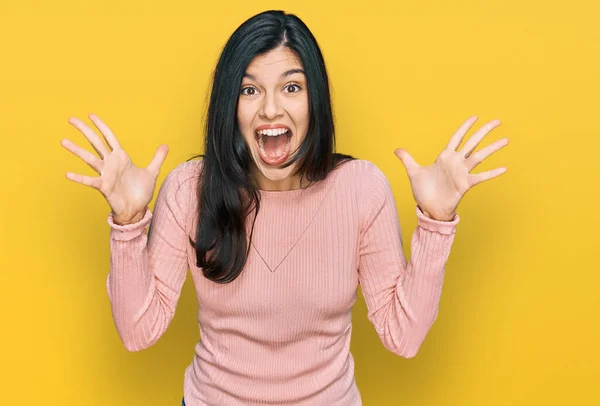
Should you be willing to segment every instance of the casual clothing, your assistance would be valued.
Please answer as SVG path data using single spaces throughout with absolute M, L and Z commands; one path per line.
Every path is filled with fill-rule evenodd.
M 437 316 L 445 269 L 459 220 L 458 215 L 450 222 L 429 219 L 416 207 L 418 224 L 412 236 L 410 263 L 405 259 L 397 210 L 391 187 L 384 173 L 370 161 L 356 160 L 343 163 L 324 179 L 304 190 L 260 191 L 261 203 L 246 264 L 238 278 L 227 284 L 211 282 L 196 265 L 196 254 L 187 237 L 196 240 L 198 214 L 197 183 L 203 160 L 181 163 L 167 175 L 159 191 L 153 214 L 149 209 L 138 223 L 121 226 L 115 224 L 109 214 L 111 256 L 107 287 L 116 328 L 126 348 L 134 352 L 151 346 L 162 336 L 172 319 L 189 267 L 197 295 L 200 338 L 196 345 L 194 357 L 184 374 L 184 396 L 189 406 L 251 404 L 357 406 L 362 404 L 354 375 L 354 359 L 349 350 L 352 329 L 351 314 L 359 283 L 368 309 L 368 317 L 385 348 L 397 355 L 409 358 L 415 356 Z M 248 239 L 252 225 L 252 213 L 246 221 Z M 150 224 L 148 237 L 144 231 Z

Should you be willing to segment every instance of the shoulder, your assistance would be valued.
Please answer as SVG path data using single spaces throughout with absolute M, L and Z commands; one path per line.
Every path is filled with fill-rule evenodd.
M 359 221 L 361 225 L 367 224 L 373 216 L 387 204 L 394 204 L 394 197 L 390 183 L 384 173 L 376 164 L 371 161 L 362 159 L 356 159 L 343 163 L 344 168 L 340 167 L 340 173 L 339 180 L 341 188 L 345 190 L 351 190 L 357 205 L 357 210 Z
M 376 216 L 385 206 L 394 207 L 396 204 L 392 186 L 384 172 L 373 162 L 366 160 L 362 160 L 356 163 L 356 178 L 359 185 L 359 193 L 360 210 L 362 214 L 363 224 L 369 223 L 375 215 Z
M 165 182 L 168 178 L 170 182 L 176 183 L 180 186 L 188 183 L 198 179 L 201 173 L 202 168 L 203 164 L 203 160 L 192 160 L 183 162 L 179 164 L 169 172 L 165 180 Z
M 171 198 L 175 200 L 181 207 L 189 204 L 197 189 L 198 179 L 200 176 L 202 164 L 202 160 L 191 160 L 180 163 L 167 174 L 161 186 L 161 191 Z
M 376 164 L 371 161 L 362 159 L 355 159 L 341 164 L 346 168 L 340 168 L 343 174 L 342 178 L 344 182 L 354 184 L 359 191 L 363 192 L 367 192 L 375 188 L 379 190 L 385 189 L 389 183 L 388 179 L 381 169 Z
M 180 178 L 194 177 L 195 175 L 196 179 L 200 174 L 202 169 L 203 163 L 203 159 L 195 159 L 182 162 L 175 167 L 171 172 L 176 173 Z

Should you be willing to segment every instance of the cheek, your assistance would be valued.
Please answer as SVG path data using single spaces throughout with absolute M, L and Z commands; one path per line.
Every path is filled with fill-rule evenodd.
M 306 99 L 296 103 L 292 106 L 290 111 L 293 116 L 297 126 L 300 128 L 307 129 L 309 120 L 309 115 L 308 100 Z
M 306 133 L 308 129 L 310 119 L 308 107 L 304 107 L 299 116 L 298 125 L 302 130 L 302 137 L 300 138 L 304 139 L 306 135 Z

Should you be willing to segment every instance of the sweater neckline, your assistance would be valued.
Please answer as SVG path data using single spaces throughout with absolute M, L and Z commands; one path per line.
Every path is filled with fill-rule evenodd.
M 294 189 L 278 191 L 276 190 L 266 190 L 258 189 L 261 196 L 266 197 L 274 197 L 272 198 L 281 197 L 288 197 L 297 196 L 303 192 L 307 192 L 309 190 L 314 188 L 320 182 L 318 182 L 306 188 L 302 189 Z
M 271 190 L 266 190 L 258 189 L 261 198 L 272 199 L 287 199 L 314 194 L 315 193 L 329 183 L 333 181 L 337 174 L 339 166 L 331 171 L 326 178 L 319 181 L 314 182 L 307 187 L 298 189 L 282 190 L 283 191 Z

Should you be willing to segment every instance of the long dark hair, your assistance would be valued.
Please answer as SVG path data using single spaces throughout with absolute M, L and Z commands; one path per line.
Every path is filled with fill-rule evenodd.
M 190 242 L 196 251 L 197 267 L 201 268 L 205 277 L 217 283 L 229 283 L 238 277 L 246 262 L 255 220 L 260 208 L 260 195 L 250 173 L 251 155 L 237 124 L 237 107 L 243 75 L 247 67 L 254 58 L 282 46 L 286 47 L 295 53 L 303 65 L 306 77 L 309 102 L 309 124 L 306 136 L 295 156 L 279 168 L 285 168 L 297 161 L 297 166 L 292 176 L 299 175 L 301 182 L 305 177 L 310 183 L 322 180 L 341 163 L 356 158 L 334 152 L 335 146 L 334 123 L 331 105 L 329 82 L 324 60 L 316 40 L 308 28 L 297 16 L 278 10 L 269 10 L 251 17 L 236 29 L 224 46 L 213 74 L 212 89 L 206 119 L 205 153 L 194 156 L 188 160 L 203 157 L 202 171 L 198 181 L 198 224 L 195 243 L 190 237 Z M 253 209 L 255 214 L 249 242 L 246 238 L 246 219 Z

